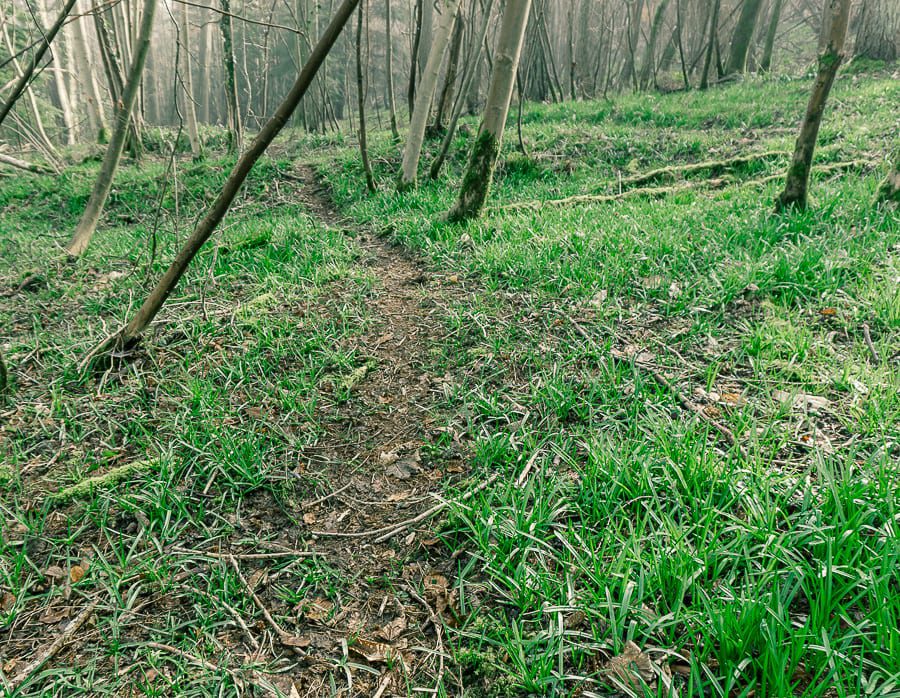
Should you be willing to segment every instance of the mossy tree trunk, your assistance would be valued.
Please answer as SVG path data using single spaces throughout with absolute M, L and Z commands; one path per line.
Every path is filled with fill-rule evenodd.
M 529 15 L 531 0 L 507 0 L 494 56 L 494 66 L 483 118 L 478 134 L 472 149 L 457 201 L 448 215 L 450 221 L 461 221 L 479 216 L 485 204 L 499 154 L 518 67 L 521 50 Z
M 744 72 L 750 47 L 755 31 L 758 18 L 762 4 L 762 0 L 744 0 L 738 20 L 734 31 L 728 63 L 725 72 L 730 75 Z
M 807 204 L 809 175 L 818 134 L 827 100 L 839 66 L 844 56 L 843 52 L 846 35 L 850 5 L 850 0 L 827 0 L 823 21 L 817 75 L 796 143 L 792 161 L 788 171 L 784 190 L 777 199 L 776 208 L 780 210 L 790 207 L 805 208 Z
M 157 0 L 145 0 L 139 33 L 127 79 L 121 98 L 115 113 L 113 131 L 97 178 L 86 208 L 66 249 L 68 255 L 74 257 L 80 256 L 86 249 L 95 231 L 111 188 L 112 182 L 122 155 L 133 109 L 140 89 L 143 71 L 151 41 Z
M 217 197 L 197 224 L 192 233 L 167 270 L 125 328 L 99 346 L 91 353 L 95 356 L 113 348 L 130 346 L 136 343 L 167 300 L 195 256 L 212 234 L 229 210 L 230 206 L 252 168 L 278 134 L 289 121 L 297 106 L 307 92 L 315 77 L 358 4 L 360 0 L 343 0 L 330 23 L 309 55 L 290 91 L 273 115 L 264 125 L 246 151 L 241 155 Z
M 398 191 L 404 191 L 416 186 L 418 164 L 435 93 L 437 88 L 440 72 L 449 43 L 461 0 L 441 0 L 441 14 L 434 32 L 430 51 L 418 85 L 405 148 L 404 149 L 400 177 L 398 183 Z

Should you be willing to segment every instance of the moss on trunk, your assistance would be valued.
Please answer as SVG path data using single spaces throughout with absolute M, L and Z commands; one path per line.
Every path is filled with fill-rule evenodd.
M 452 222 L 464 221 L 478 216 L 483 208 L 488 195 L 495 167 L 500 151 L 500 142 L 498 138 L 487 130 L 483 130 L 476 139 L 471 152 L 466 172 L 463 179 L 458 200 L 453 208 L 448 214 L 447 219 Z

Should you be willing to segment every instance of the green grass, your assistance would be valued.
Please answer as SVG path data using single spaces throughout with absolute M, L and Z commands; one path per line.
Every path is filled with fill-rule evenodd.
M 730 187 L 682 192 L 665 198 L 507 212 L 502 204 L 604 190 L 616 178 L 670 164 L 791 148 L 795 124 L 805 104 L 808 82 L 770 80 L 701 93 L 624 97 L 611 102 L 532 106 L 523 118 L 530 159 L 507 147 L 485 218 L 462 227 L 443 224 L 439 217 L 452 203 L 466 143 L 458 137 L 452 176 L 403 197 L 391 192 L 389 174 L 397 158 L 386 138 L 374 139 L 383 191 L 365 198 L 354 152 L 321 170 L 352 215 L 389 224 L 392 236 L 423 253 L 442 273 L 461 275 L 473 294 L 447 316 L 446 369 L 465 376 L 448 400 L 458 430 L 469 435 L 477 469 L 507 475 L 454 512 L 443 533 L 447 545 L 461 554 L 458 585 L 471 600 L 455 642 L 474 694 L 544 695 L 604 690 L 595 666 L 631 639 L 656 659 L 681 655 L 685 695 L 890 695 L 900 680 L 900 579 L 896 531 L 900 421 L 899 225 L 895 211 L 870 206 L 880 171 L 814 180 L 812 210 L 780 217 L 771 212 L 779 184 L 741 184 L 784 170 L 786 158 L 763 161 L 739 173 Z M 891 104 L 900 99 L 896 80 L 846 78 L 839 82 L 822 131 L 819 162 L 864 158 L 880 165 L 896 132 Z M 610 347 L 638 352 L 739 436 L 749 458 L 717 439 L 707 420 L 685 412 L 639 363 L 610 359 Z M 820 415 L 796 408 L 778 392 L 826 397 L 830 404 Z M 535 470 L 522 489 L 512 483 L 531 458 Z M 862 326 L 868 324 L 878 355 L 876 361 L 865 344 Z M 577 611 L 587 619 L 574 629 L 562 621 Z M 716 405 L 704 395 L 741 395 Z M 587 329 L 591 342 L 576 331 L 572 319 Z
M 0 431 L 0 458 L 11 474 L 0 481 L 0 579 L 6 628 L 19 628 L 46 612 L 103 592 L 104 604 L 89 632 L 86 661 L 51 663 L 19 695 L 115 695 L 127 684 L 138 695 L 232 695 L 252 661 L 227 651 L 239 641 L 233 616 L 256 613 L 228 563 L 197 552 L 219 544 L 273 550 L 297 514 L 296 498 L 323 485 L 297 456 L 331 426 L 323 417 L 370 366 L 354 341 L 373 321 L 367 300 L 379 290 L 352 235 L 316 224 L 292 196 L 296 183 L 277 176 L 295 159 L 314 160 L 349 218 L 375 226 L 417 253 L 439 279 L 457 278 L 465 296 L 440 311 L 446 334 L 427 371 L 446 378 L 437 412 L 464 444 L 475 475 L 503 474 L 493 485 L 452 508 L 439 537 L 457 557 L 458 624 L 447 635 L 468 695 L 608 695 L 613 690 L 598 669 L 631 639 L 661 665 L 675 665 L 681 696 L 893 696 L 900 679 L 900 544 L 897 534 L 900 470 L 900 225 L 896 210 L 872 208 L 871 200 L 896 129 L 897 80 L 850 73 L 839 79 L 822 131 L 818 163 L 867 158 L 875 167 L 812 181 L 812 210 L 777 217 L 772 211 L 779 184 L 751 182 L 784 171 L 787 159 L 771 158 L 740 169 L 724 187 L 684 190 L 664 198 L 512 211 L 502 205 L 610 190 L 620 178 L 666 165 L 790 148 L 810 81 L 750 81 L 703 93 L 625 96 L 612 101 L 528 106 L 523 121 L 530 158 L 516 153 L 511 129 L 485 217 L 467 225 L 447 225 L 439 217 L 453 202 L 469 140 L 458 135 L 445 177 L 402 196 L 392 191 L 399 155 L 385 132 L 371 137 L 379 194 L 366 196 L 353 137 L 289 137 L 255 171 L 214 243 L 201 254 L 140 350 L 142 361 L 120 363 L 92 382 L 81 379 L 76 362 L 127 317 L 228 173 L 228 159 L 177 163 L 176 178 L 164 187 L 165 162 L 121 169 L 102 227 L 84 262 L 71 266 L 55 261 L 89 194 L 96 163 L 72 167 L 61 176 L 0 178 L 0 286 L 10 288 L 37 271 L 35 287 L 0 299 L 0 346 L 15 371 Z M 278 559 L 276 595 L 290 609 L 316 598 L 339 600 L 348 581 L 319 557 Z M 61 505 L 46 494 L 151 458 L 154 465 L 126 482 Z M 687 410 L 652 378 L 649 365 L 707 411 L 705 419 Z M 146 646 L 150 639 L 217 662 L 216 672 Z M 77 583 L 52 581 L 47 569 L 87 569 Z M 711 418 L 736 433 L 748 456 L 719 438 Z M 808 409 L 806 395 L 828 399 L 825 408 Z M 529 461 L 533 467 L 522 488 L 514 483 Z M 878 360 L 867 346 L 862 326 L 868 326 Z M 158 221 L 154 259 L 150 234 Z

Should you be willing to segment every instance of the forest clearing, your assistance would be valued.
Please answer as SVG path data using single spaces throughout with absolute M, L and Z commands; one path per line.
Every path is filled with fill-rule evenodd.
M 697 86 L 716 66 L 700 26 L 693 65 L 650 74 L 634 63 L 622 89 L 579 95 L 523 99 L 534 21 L 513 28 L 510 7 L 457 1 L 436 3 L 432 40 L 466 59 L 487 43 L 476 21 L 455 50 L 453 15 L 482 17 L 498 46 L 475 108 L 435 129 L 431 94 L 397 130 L 384 103 L 353 98 L 333 129 L 324 100 L 298 118 L 284 105 L 321 80 L 313 44 L 274 119 L 234 126 L 229 98 L 249 104 L 248 93 L 209 81 L 206 90 L 223 89 L 222 123 L 193 124 L 172 92 L 177 123 L 151 117 L 151 81 L 129 99 L 126 70 L 108 139 L 47 144 L 29 119 L 0 126 L 0 152 L 17 162 L 0 164 L 0 695 L 26 696 L 890 696 L 900 694 L 900 221 L 897 207 L 900 79 L 896 63 L 842 55 L 849 1 L 827 0 L 842 31 L 831 66 L 826 24 L 816 73 L 815 38 L 795 75 L 761 71 Z M 333 12 L 349 81 L 368 25 L 350 0 Z M 448 81 L 464 103 L 469 69 L 444 67 L 440 51 L 417 78 L 438 97 Z M 277 28 L 276 17 L 250 2 L 221 16 Z M 821 81 L 828 104 L 805 140 Z M 59 109 L 46 125 L 53 141 L 67 132 Z M 145 102 L 140 136 L 128 100 Z M 520 42 L 504 69 L 506 30 Z M 41 102 L 24 86 L 16 109 Z M 132 0 L 136 26 L 155 21 Z M 131 67 L 144 62 L 134 37 Z

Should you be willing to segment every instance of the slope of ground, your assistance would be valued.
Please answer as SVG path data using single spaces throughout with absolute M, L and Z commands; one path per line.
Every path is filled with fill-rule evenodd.
M 123 170 L 95 248 L 75 267 L 53 261 L 89 192 L 93 164 L 73 168 L 60 178 L 0 179 L 0 342 L 12 370 L 12 392 L 0 413 L 3 463 L 0 669 L 21 695 L 413 695 L 569 695 L 651 694 L 773 696 L 888 695 L 900 678 L 900 545 L 896 534 L 900 390 L 900 224 L 895 211 L 870 206 L 882 159 L 896 133 L 896 79 L 845 75 L 823 129 L 819 164 L 853 163 L 815 179 L 812 211 L 776 217 L 771 205 L 803 105 L 807 81 L 750 82 L 714 91 L 529 108 L 522 118 L 529 158 L 516 154 L 513 130 L 486 218 L 462 227 L 440 222 L 453 197 L 467 141 L 460 135 L 447 179 L 400 197 L 390 188 L 399 158 L 386 133 L 373 135 L 380 193 L 365 197 L 356 149 L 342 138 L 290 137 L 254 174 L 217 240 L 200 258 L 140 350 L 98 375 L 79 375 L 77 360 L 125 318 L 225 175 L 228 162 L 177 163 L 175 183 L 163 189 L 165 161 Z M 631 196 L 619 202 L 540 205 L 547 199 L 625 191 L 628 178 L 654 168 L 766 152 L 760 160 L 653 183 L 676 189 L 662 198 Z M 56 639 L 66 640 L 43 667 L 30 665 Z M 108 479 L 91 490 L 62 495 L 89 476 Z M 445 501 L 450 511 L 419 518 Z

